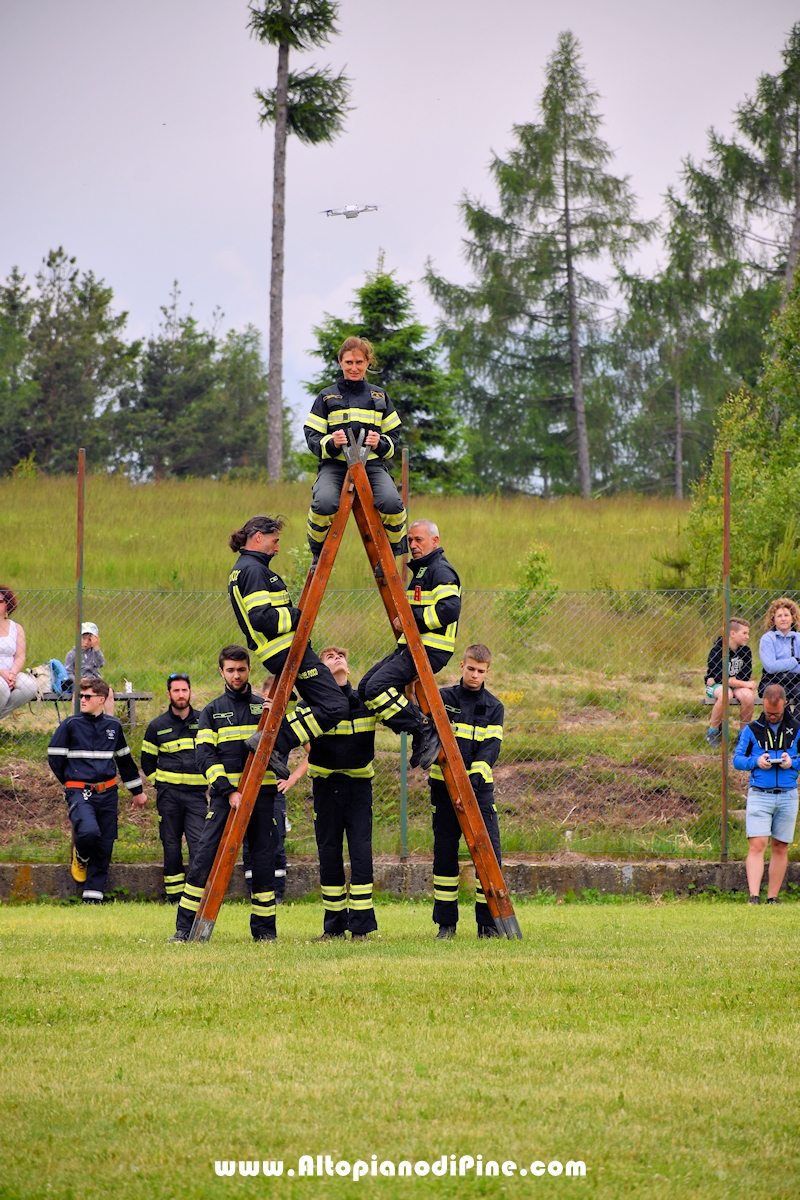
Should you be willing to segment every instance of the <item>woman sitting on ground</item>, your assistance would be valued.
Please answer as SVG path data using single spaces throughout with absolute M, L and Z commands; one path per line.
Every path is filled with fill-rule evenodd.
M 786 597 L 782 597 L 770 603 L 765 620 L 765 632 L 760 639 L 759 652 L 763 668 L 763 672 L 758 689 L 758 695 L 762 697 L 767 686 L 773 683 L 781 685 L 785 689 L 787 703 L 793 710 L 800 701 L 800 624 L 800 610 L 794 601 Z
M 17 606 L 17 597 L 10 588 L 0 585 L 0 720 L 37 697 L 37 686 L 33 677 L 23 671 L 26 655 L 26 640 L 23 628 L 10 618 Z

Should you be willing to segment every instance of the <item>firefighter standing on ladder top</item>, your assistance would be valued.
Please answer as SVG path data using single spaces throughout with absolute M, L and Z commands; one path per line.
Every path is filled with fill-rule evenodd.
M 273 571 L 272 560 L 278 552 L 283 519 L 263 515 L 253 517 L 231 535 L 228 545 L 240 555 L 229 577 L 229 595 L 235 616 L 250 650 L 255 652 L 268 672 L 278 676 L 284 667 L 300 617 L 300 610 L 292 606 L 285 582 Z M 286 779 L 290 774 L 284 762 L 289 751 L 334 727 L 349 715 L 349 704 L 327 668 L 308 644 L 300 664 L 294 686 L 304 701 L 289 709 L 282 722 L 269 765 L 279 779 Z M 257 736 L 250 739 L 249 748 L 253 751 L 259 740 Z
M 435 523 L 422 519 L 413 522 L 409 529 L 408 540 L 412 559 L 410 576 L 406 590 L 412 613 L 434 674 L 448 663 L 454 651 L 461 604 L 460 579 L 439 545 L 439 529 Z M 393 623 L 400 635 L 397 648 L 371 668 L 360 681 L 358 693 L 375 716 L 396 733 L 408 732 L 413 735 L 411 766 L 430 767 L 440 751 L 440 741 L 433 721 L 405 696 L 405 688 L 417 677 L 417 670 L 403 634 L 400 618 L 396 617 Z
M 320 461 L 312 491 L 312 500 L 308 515 L 308 542 L 314 562 L 318 558 L 338 508 L 347 470 L 343 449 L 347 444 L 347 430 L 357 439 L 364 430 L 364 444 L 368 451 L 365 467 L 375 503 L 394 555 L 403 555 L 407 549 L 405 534 L 406 512 L 387 464 L 396 455 L 399 448 L 400 419 L 385 390 L 365 379 L 374 358 L 373 347 L 367 339 L 349 336 L 343 343 L 337 356 L 343 373 L 336 381 L 320 391 L 305 422 L 304 431 L 309 449 Z

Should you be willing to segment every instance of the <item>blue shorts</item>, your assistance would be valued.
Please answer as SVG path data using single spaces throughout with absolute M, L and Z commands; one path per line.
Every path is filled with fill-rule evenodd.
M 777 840 L 788 844 L 793 840 L 798 808 L 798 788 L 772 793 L 749 787 L 746 806 L 746 837 L 772 837 Z

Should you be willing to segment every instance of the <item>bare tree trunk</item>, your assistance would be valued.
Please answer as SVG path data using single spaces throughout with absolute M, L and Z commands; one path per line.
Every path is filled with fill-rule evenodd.
M 565 153 L 564 158 L 564 193 L 565 245 L 567 272 L 569 333 L 571 368 L 573 388 L 573 400 L 575 416 L 580 489 L 583 499 L 591 499 L 591 475 L 580 352 L 578 319 L 571 237 L 571 227 L 568 184 L 568 167 Z
M 795 210 L 793 225 L 789 245 L 784 288 L 781 300 L 781 308 L 783 308 L 787 296 L 793 285 L 797 266 L 798 256 L 800 252 L 800 194 L 798 194 Z
M 284 265 L 285 205 L 287 120 L 287 95 L 289 48 L 288 43 L 280 42 L 279 47 L 276 92 L 276 115 L 275 128 L 270 312 L 268 389 L 268 437 L 267 460 L 268 477 L 270 481 L 279 481 L 282 475 L 283 421 L 282 339 L 283 335 L 282 304 Z M 282 7 L 289 16 L 289 0 L 283 0 Z
M 677 379 L 674 383 L 675 442 L 674 455 L 675 479 L 675 494 L 677 499 L 683 500 L 683 438 L 682 405 L 682 398 L 680 385 Z

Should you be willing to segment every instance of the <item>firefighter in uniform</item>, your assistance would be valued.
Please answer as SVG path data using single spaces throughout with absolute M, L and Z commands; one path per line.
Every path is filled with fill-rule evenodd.
M 315 400 L 303 428 L 309 449 L 319 461 L 308 517 L 308 542 L 314 559 L 318 558 L 339 505 L 341 492 L 347 471 L 343 448 L 348 442 L 347 431 L 351 430 L 356 440 L 364 430 L 365 444 L 369 451 L 365 465 L 375 504 L 395 556 L 406 553 L 405 528 L 406 512 L 387 464 L 399 451 L 400 419 L 384 389 L 367 381 L 365 377 L 374 357 L 373 348 L 365 338 L 349 337 L 342 344 L 338 356 L 342 373 L 336 382 L 322 389 Z
M 262 710 L 261 697 L 251 691 L 249 682 L 250 660 L 246 648 L 229 644 L 219 654 L 219 668 L 225 682 L 224 693 L 205 707 L 200 715 L 196 743 L 196 761 L 209 786 L 209 806 L 198 849 L 190 863 L 183 892 L 178 903 L 175 933 L 170 941 L 181 942 L 187 941 L 231 808 L 238 808 L 241 800 L 238 787 L 248 755 L 246 741 L 256 731 Z M 252 875 L 250 930 L 255 941 L 276 941 L 276 910 L 274 886 L 274 861 L 277 836 L 273 807 L 277 781 L 275 774 L 267 769 L 247 827 Z
M 185 880 L 182 846 L 182 840 L 185 835 L 190 864 L 196 852 L 202 832 L 207 810 L 206 779 L 198 770 L 195 758 L 195 740 L 198 728 L 199 714 L 191 705 L 191 686 L 188 674 L 177 672 L 167 676 L 167 689 L 170 702 L 168 710 L 149 724 L 142 743 L 141 764 L 143 773 L 156 786 L 156 805 L 164 857 L 164 885 L 167 902 L 177 903 L 183 891 Z
M 124 784 L 132 794 L 134 807 L 143 806 L 146 802 L 141 779 L 127 743 L 121 723 L 116 717 L 105 714 L 104 706 L 110 691 L 109 685 L 99 678 L 80 679 L 80 713 L 67 717 L 57 728 L 48 747 L 48 765 L 64 787 L 73 836 L 71 873 L 75 880 L 84 884 L 82 899 L 86 904 L 101 904 L 104 898 L 104 889 L 118 828 L 118 791 L 116 783 L 117 769 Z
M 300 610 L 292 606 L 286 585 L 272 568 L 272 560 L 279 550 L 280 534 L 283 524 L 280 518 L 256 515 L 230 536 L 229 546 L 240 555 L 229 577 L 229 597 L 237 620 L 250 650 L 255 652 L 269 673 L 279 675 L 285 663 L 300 616 Z M 295 707 L 287 709 L 269 765 L 279 778 L 287 779 L 289 773 L 284 761 L 289 751 L 332 728 L 349 714 L 347 702 L 328 669 L 308 645 L 300 665 L 294 686 L 302 700 Z
M 311 742 L 308 763 L 308 773 L 312 780 L 316 842 L 318 847 L 324 914 L 324 931 L 321 940 L 344 937 L 348 929 L 353 940 L 366 940 L 369 933 L 378 928 L 373 903 L 372 817 L 372 784 L 376 719 L 348 682 L 347 649 L 329 647 L 321 652 L 321 658 L 329 667 L 348 702 L 350 715 L 333 729 Z M 351 868 L 349 897 L 344 872 L 343 839 L 346 834 Z
M 408 541 L 412 559 L 410 576 L 406 589 L 411 609 L 434 674 L 448 663 L 453 654 L 461 605 L 460 578 L 445 557 L 439 543 L 439 528 L 431 521 L 417 520 L 409 528 Z M 411 765 L 428 769 L 439 753 L 440 745 L 433 721 L 405 696 L 404 688 L 416 678 L 416 669 L 398 618 L 393 622 L 400 635 L 397 649 L 373 666 L 360 681 L 358 693 L 376 717 L 395 732 L 410 732 L 413 736 Z
M 502 703 L 485 688 L 485 680 L 490 668 L 492 654 L 483 644 L 474 644 L 466 648 L 461 664 L 462 678 L 456 686 L 439 689 L 478 804 L 499 865 L 501 865 L 501 851 L 497 811 L 494 802 L 493 767 L 499 755 L 503 737 L 504 709 Z M 433 921 L 439 925 L 438 940 L 455 937 L 458 918 L 457 902 L 459 883 L 458 852 L 461 828 L 440 767 L 436 763 L 431 770 L 429 781 L 431 795 L 434 842 L 433 878 L 434 882 Z M 476 879 L 475 912 L 479 939 L 499 936 L 485 898 L 480 881 Z

